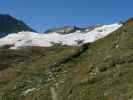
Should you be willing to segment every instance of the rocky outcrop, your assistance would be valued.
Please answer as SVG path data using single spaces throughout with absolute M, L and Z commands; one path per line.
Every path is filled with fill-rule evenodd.
M 78 30 L 80 30 L 80 28 L 73 26 L 65 26 L 63 27 L 51 29 L 48 30 L 43 33 L 51 33 L 56 32 L 62 34 L 67 34 L 72 33 Z

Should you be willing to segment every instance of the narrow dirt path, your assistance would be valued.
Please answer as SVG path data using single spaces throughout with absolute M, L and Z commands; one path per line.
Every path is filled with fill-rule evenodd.
M 58 97 L 58 96 L 54 87 L 51 87 L 50 90 L 52 98 L 52 100 L 59 100 Z

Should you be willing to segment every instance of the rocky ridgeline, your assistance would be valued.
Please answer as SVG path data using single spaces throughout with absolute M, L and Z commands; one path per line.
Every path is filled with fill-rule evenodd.
M 19 20 L 14 17 L 10 16 L 11 15 L 0 14 L 0 33 L 6 33 L 6 34 L 19 32 L 22 31 L 30 31 L 35 32 L 35 30 L 30 27 L 23 22 Z

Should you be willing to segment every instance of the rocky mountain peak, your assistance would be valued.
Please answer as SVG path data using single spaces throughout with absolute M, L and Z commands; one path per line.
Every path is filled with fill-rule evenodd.
M 22 31 L 33 31 L 31 32 L 35 31 L 34 32 L 36 31 L 30 27 L 22 21 L 19 20 L 14 17 L 10 16 L 12 15 L 4 14 L 0 14 L 0 33 L 6 33 L 6 34 L 19 32 Z

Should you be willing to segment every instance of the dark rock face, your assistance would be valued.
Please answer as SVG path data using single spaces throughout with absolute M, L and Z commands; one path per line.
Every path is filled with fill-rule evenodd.
M 7 34 L 16 32 L 14 33 L 18 32 L 23 31 L 36 31 L 34 30 L 27 25 L 23 22 L 19 20 L 18 20 L 13 17 L 9 15 L 6 15 L 0 14 L 0 33 L 6 33 Z
M 65 26 L 63 27 L 51 29 L 48 30 L 43 33 L 51 33 L 56 32 L 62 34 L 67 34 L 72 33 L 78 30 L 79 30 L 81 29 L 74 26 Z
M 4 33 L 0 32 L 0 38 L 6 36 L 7 34 L 8 33 Z

